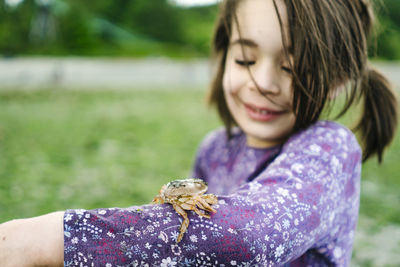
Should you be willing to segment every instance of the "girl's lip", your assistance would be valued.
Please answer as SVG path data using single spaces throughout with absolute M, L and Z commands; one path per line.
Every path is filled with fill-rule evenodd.
M 279 111 L 264 107 L 257 106 L 252 104 L 244 103 L 242 103 L 246 106 L 244 107 L 257 111 L 262 111 L 270 113 L 276 113 L 276 114 L 280 113 L 284 113 L 284 111 Z
M 259 121 L 267 122 L 275 119 L 281 115 L 285 113 L 285 111 L 280 111 L 269 109 L 270 108 L 261 107 L 254 105 L 246 103 L 244 103 L 245 108 L 250 118 Z

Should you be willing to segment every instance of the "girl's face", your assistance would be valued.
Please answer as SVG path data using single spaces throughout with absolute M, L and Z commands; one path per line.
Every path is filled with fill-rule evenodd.
M 292 78 L 283 45 L 280 25 L 272 0 L 242 0 L 237 9 L 238 26 L 233 22 L 232 32 L 225 65 L 225 72 L 223 78 L 224 95 L 231 114 L 236 122 L 246 135 L 248 145 L 254 147 L 270 147 L 282 143 L 292 130 L 295 122 L 295 116 L 292 110 Z M 284 28 L 287 27 L 287 15 L 282 0 L 276 0 Z

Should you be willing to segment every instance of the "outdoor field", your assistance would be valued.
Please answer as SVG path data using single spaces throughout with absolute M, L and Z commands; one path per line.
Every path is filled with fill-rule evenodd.
M 255 55 L 270 56 L 275 49 L 263 51 L 274 46 L 271 33 L 265 34 L 247 35 L 247 15 L 242 31 L 241 4 L 233 4 L 232 10 L 219 7 L 222 0 L 114 0 L 79 1 L 75 0 L 0 0 L 0 223 L 15 219 L 37 216 L 58 210 L 121 207 L 149 204 L 162 185 L 174 179 L 189 178 L 197 147 L 208 132 L 222 125 L 215 111 L 206 104 L 206 91 L 212 75 L 217 69 L 212 60 L 214 43 L 219 46 L 222 28 L 213 25 L 222 18 L 235 18 L 224 23 L 229 27 L 229 43 L 235 43 L 232 39 L 237 27 L 239 35 L 251 40 L 258 46 Z M 312 1 L 298 10 L 292 2 L 286 11 L 274 2 L 275 9 L 279 14 L 279 29 L 270 23 L 260 24 L 265 18 L 273 16 L 248 16 L 249 21 L 262 18 L 259 22 L 254 21 L 255 29 L 260 25 L 272 32 L 280 32 L 286 48 L 272 58 L 285 70 L 286 63 L 297 60 L 297 44 L 304 50 L 304 61 L 300 60 L 305 69 L 312 67 L 309 63 L 334 55 L 339 68 L 328 68 L 331 73 L 353 72 L 345 66 L 364 63 L 363 55 L 368 54 L 371 65 L 379 70 L 393 83 L 400 98 L 400 0 L 370 0 L 360 1 L 346 0 L 335 6 L 334 1 Z M 385 154 L 382 165 L 374 157 L 363 165 L 362 176 L 360 213 L 351 266 L 360 267 L 400 267 L 400 128 L 392 144 Z M 354 127 L 361 111 L 359 105 L 338 121 L 350 128 Z M 286 22 L 287 12 L 299 12 L 303 9 L 311 15 L 291 16 Z M 294 33 L 288 39 L 285 34 L 297 31 L 297 22 L 304 30 L 300 38 Z M 242 44 L 244 59 L 254 61 Z M 370 6 L 375 12 L 374 20 L 368 17 Z M 336 115 L 340 108 L 335 106 L 332 113 Z M 226 9 L 229 16 L 218 15 Z M 348 51 L 340 56 L 336 51 Z M 363 30 L 371 27 L 367 34 Z
M 25 91 L 5 90 L 0 92 L 0 223 L 15 218 L 34 216 L 53 211 L 74 208 L 124 207 L 148 203 L 163 184 L 172 179 L 189 177 L 191 166 L 198 144 L 209 130 L 221 126 L 214 112 L 205 106 L 205 91 L 189 89 L 138 89 L 134 90 L 112 91 L 65 90 L 49 89 Z M 374 158 L 364 165 L 360 217 L 353 257 L 353 266 L 400 266 L 400 260 L 400 163 L 400 132 L 387 152 L 383 164 L 379 166 Z

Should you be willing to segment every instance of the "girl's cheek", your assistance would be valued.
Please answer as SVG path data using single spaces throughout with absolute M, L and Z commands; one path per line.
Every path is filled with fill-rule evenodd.
M 241 87 L 243 87 L 244 80 L 243 73 L 237 70 L 237 68 L 234 64 L 230 64 L 228 63 L 225 68 L 225 72 L 223 78 L 223 86 L 225 93 L 233 94 L 237 94 Z
M 229 73 L 230 71 L 226 69 L 223 77 L 223 89 L 225 94 L 230 92 L 231 90 L 232 92 L 231 86 L 232 86 L 230 82 Z

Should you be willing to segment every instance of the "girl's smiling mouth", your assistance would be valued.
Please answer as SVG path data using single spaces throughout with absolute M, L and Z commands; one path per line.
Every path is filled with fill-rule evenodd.
M 251 104 L 243 103 L 244 106 L 249 117 L 254 120 L 259 121 L 266 122 L 271 121 L 277 118 L 285 113 L 285 111 L 278 111 L 267 108 L 261 107 L 256 106 Z

